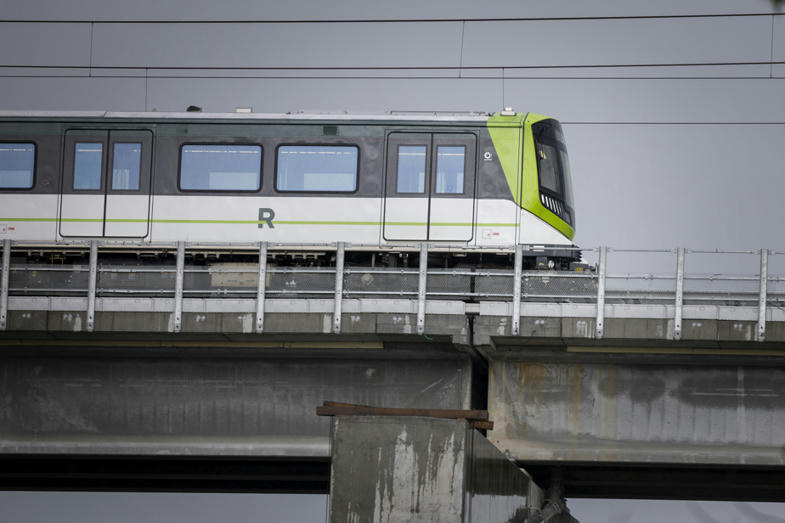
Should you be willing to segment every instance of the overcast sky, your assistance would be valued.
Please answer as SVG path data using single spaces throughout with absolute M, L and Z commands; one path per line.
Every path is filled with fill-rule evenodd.
M 779 229 L 783 214 L 780 198 L 785 186 L 785 16 L 772 16 L 769 0 L 621 1 L 495 1 L 376 2 L 344 0 L 333 2 L 211 2 L 29 1 L 0 0 L 2 20 L 72 20 L 66 24 L 4 23 L 0 32 L 0 64 L 19 67 L 0 67 L 0 109 L 179 111 L 194 103 L 211 112 L 251 106 L 257 112 L 314 111 L 384 112 L 391 110 L 498 110 L 505 106 L 552 115 L 564 122 L 576 192 L 577 243 L 586 247 L 731 249 L 785 248 Z M 322 23 L 150 24 L 106 24 L 101 20 L 230 20 L 238 22 L 330 20 Z M 689 15 L 749 15 L 675 18 L 562 19 L 558 17 Z
M 250 106 L 257 112 L 314 111 L 384 112 L 391 110 L 499 110 L 506 106 L 551 115 L 563 121 L 571 159 L 576 201 L 577 243 L 586 247 L 608 245 L 619 248 L 785 249 L 782 228 L 785 212 L 785 16 L 773 16 L 769 0 L 632 0 L 564 1 L 514 0 L 479 2 L 475 0 L 387 1 L 351 0 L 321 1 L 179 0 L 163 1 L 77 0 L 0 0 L 0 110 L 72 110 L 179 111 L 194 103 L 211 112 Z M 87 504 L 83 496 L 49 495 L 47 503 L 36 503 L 37 495 L 3 494 L 0 521 L 86 521 L 127 521 L 136 511 L 161 506 L 174 507 L 162 521 L 213 521 L 227 518 L 212 509 L 228 505 L 235 521 L 322 521 L 325 497 L 304 497 L 296 502 L 272 502 L 270 497 L 149 496 L 140 505 L 133 496 L 97 495 Z M 673 503 L 656 506 L 575 500 L 571 504 L 581 521 L 662 521 L 667 513 L 672 521 L 754 521 L 756 506 Z M 321 23 L 157 24 L 106 24 L 101 21 L 148 21 L 326 21 Z M 656 18 L 662 15 L 757 15 L 672 18 Z M 652 18 L 581 19 L 581 17 L 655 16 Z M 58 20 L 72 23 L 40 24 L 35 20 Z M 127 504 L 128 511 L 105 508 Z M 288 519 L 273 510 L 288 510 Z
M 327 496 L 235 494 L 107 493 L 0 493 L 0 523 L 36 523 L 43 522 L 72 523 L 200 523 L 204 522 L 259 523 L 319 523 L 326 520 Z M 573 515 L 583 523 L 661 523 L 666 520 L 675 523 L 781 523 L 785 521 L 782 504 L 765 503 L 574 499 L 568 502 Z

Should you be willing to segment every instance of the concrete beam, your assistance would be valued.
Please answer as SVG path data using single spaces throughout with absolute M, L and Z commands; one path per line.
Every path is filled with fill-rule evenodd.
M 711 364 L 666 363 L 665 359 L 644 363 L 627 354 L 613 363 L 598 363 L 588 360 L 556 361 L 534 360 L 513 356 L 490 361 L 488 410 L 496 425 L 488 437 L 498 448 L 508 450 L 515 459 L 526 462 L 640 463 L 707 465 L 785 466 L 785 417 L 785 369 L 769 366 L 744 366 L 737 363 Z
M 324 458 L 328 457 L 329 420 L 315 416 L 315 407 L 326 400 L 377 405 L 471 409 L 474 390 L 473 363 L 468 355 L 436 345 L 398 346 L 367 348 L 371 344 L 358 342 L 355 350 L 348 341 L 343 349 L 331 348 L 329 343 L 311 343 L 281 342 L 280 348 L 264 347 L 272 342 L 248 341 L 226 349 L 215 345 L 233 346 L 232 342 L 193 341 L 190 348 L 166 347 L 166 342 L 136 342 L 125 348 L 117 342 L 91 340 L 92 344 L 61 340 L 38 349 L 31 345 L 15 349 L 5 347 L 0 362 L 0 397 L 8 399 L 0 402 L 0 455 L 39 454 L 123 455 L 244 456 L 295 458 Z

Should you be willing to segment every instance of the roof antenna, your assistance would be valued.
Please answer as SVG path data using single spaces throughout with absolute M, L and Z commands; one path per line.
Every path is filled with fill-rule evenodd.
M 202 112 L 202 107 L 197 106 L 193 105 L 189 105 L 186 110 L 188 112 Z

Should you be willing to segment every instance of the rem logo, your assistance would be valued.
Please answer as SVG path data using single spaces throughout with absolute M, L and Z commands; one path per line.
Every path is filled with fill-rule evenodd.
M 259 208 L 258 228 L 263 229 L 266 222 L 270 229 L 274 228 L 273 224 L 273 220 L 275 216 L 275 211 L 271 208 Z

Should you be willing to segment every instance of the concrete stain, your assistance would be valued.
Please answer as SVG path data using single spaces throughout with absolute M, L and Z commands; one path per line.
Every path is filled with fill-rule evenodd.
M 615 371 L 611 374 L 607 374 L 597 382 L 597 388 L 598 392 L 607 398 L 616 398 L 620 396 L 627 395 L 635 402 L 641 402 L 652 401 L 662 396 L 665 392 L 666 387 L 664 379 L 656 375 L 649 373 L 645 374 L 643 373 L 627 374 L 619 376 Z
M 253 332 L 254 327 L 255 319 L 252 314 L 246 314 L 239 317 L 242 323 L 242 333 L 249 333 Z
M 777 369 L 767 368 L 748 368 L 741 379 L 734 373 L 705 371 L 700 375 L 687 377 L 679 382 L 676 388 L 671 391 L 672 396 L 687 404 L 704 407 L 727 408 L 738 408 L 741 404 L 748 409 L 752 408 L 767 410 L 773 410 L 785 402 L 785 372 Z
M 575 365 L 568 374 L 571 374 L 570 380 L 570 384 L 572 387 L 572 408 L 573 412 L 572 419 L 572 434 L 577 436 L 580 432 L 581 418 L 583 391 L 584 393 L 582 370 L 582 365 Z

